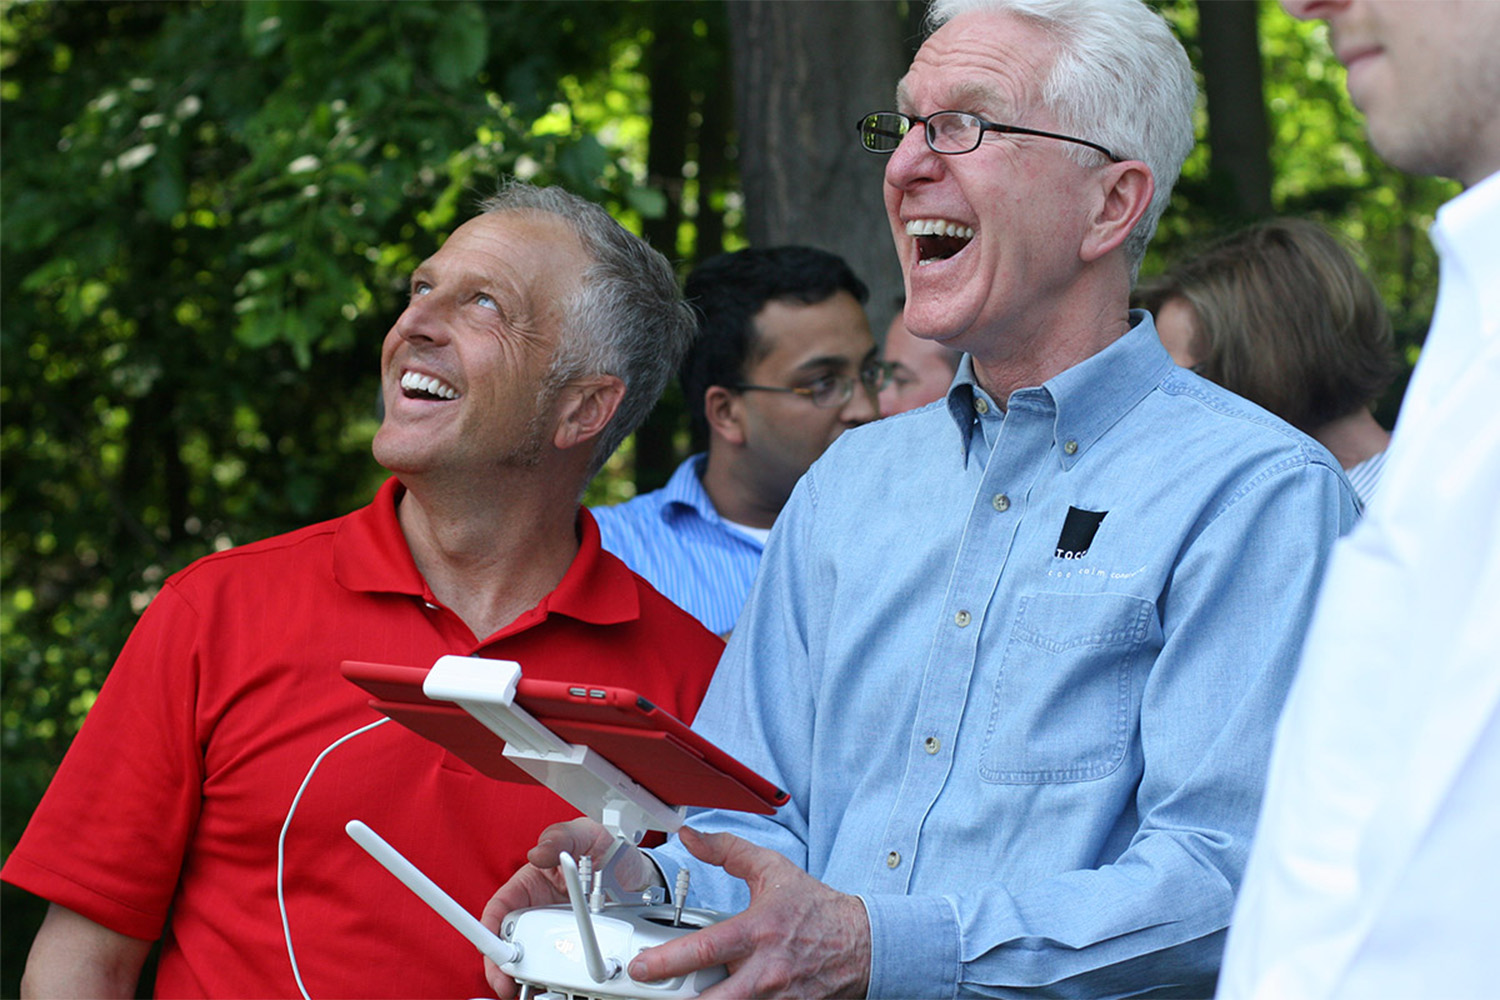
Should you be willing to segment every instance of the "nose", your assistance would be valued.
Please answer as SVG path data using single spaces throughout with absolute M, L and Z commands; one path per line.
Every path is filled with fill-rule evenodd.
M 446 343 L 449 336 L 447 325 L 442 318 L 438 292 L 412 296 L 406 308 L 397 319 L 392 332 L 411 343 Z
M 906 188 L 916 181 L 935 178 L 941 172 L 943 157 L 932 150 L 925 142 L 925 125 L 914 123 L 888 159 L 885 172 L 885 182 L 889 187 Z
M 850 398 L 841 409 L 839 414 L 841 422 L 850 427 L 873 421 L 881 417 L 877 394 L 861 381 L 857 381 Z
M 898 391 L 893 380 L 880 390 L 877 397 L 879 414 L 883 416 L 893 414 L 898 403 Z

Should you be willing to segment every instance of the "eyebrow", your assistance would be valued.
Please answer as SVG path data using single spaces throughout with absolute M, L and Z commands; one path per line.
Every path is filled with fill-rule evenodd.
M 997 88 L 985 83 L 971 81 L 957 85 L 946 92 L 944 99 L 947 106 L 935 110 L 965 110 L 975 114 L 975 108 L 987 114 L 996 114 L 996 110 L 1005 106 L 1005 102 Z M 913 104 L 904 77 L 898 84 L 896 90 L 897 109 L 906 114 Z
M 808 372 L 823 368 L 846 370 L 851 366 L 850 360 L 844 355 L 823 355 L 810 358 L 798 364 L 792 371 L 797 372 Z M 875 356 L 877 350 L 873 348 L 859 361 L 854 363 L 854 368 L 858 368 Z
M 449 285 L 467 285 L 490 294 L 497 301 L 511 289 L 503 279 L 482 269 L 470 266 L 449 267 L 441 276 Z M 419 280 L 425 280 L 431 283 L 436 281 L 439 275 L 434 275 L 430 260 L 424 260 L 413 269 L 409 278 L 409 283 Z
M 1000 93 L 994 86 L 976 82 L 967 82 L 958 86 L 949 92 L 948 100 L 959 105 L 959 110 L 981 110 L 988 114 L 997 114 L 1006 105 Z

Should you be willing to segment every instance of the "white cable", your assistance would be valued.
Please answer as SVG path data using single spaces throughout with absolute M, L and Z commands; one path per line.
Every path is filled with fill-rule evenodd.
M 276 881 L 277 898 L 287 951 L 295 981 L 303 1000 L 310 1000 L 301 978 L 293 947 L 283 889 L 285 839 L 292 819 L 303 794 L 320 764 L 329 753 L 348 740 L 391 721 L 387 716 L 346 734 L 324 748 L 314 760 L 292 800 L 278 839 Z

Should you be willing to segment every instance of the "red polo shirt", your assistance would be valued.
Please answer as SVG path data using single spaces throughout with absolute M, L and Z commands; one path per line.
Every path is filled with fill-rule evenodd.
M 678 717 L 692 719 L 723 644 L 601 548 L 589 513 L 580 512 L 581 549 L 556 590 L 506 628 L 481 641 L 432 595 L 411 558 L 394 513 L 402 487 L 392 478 L 368 507 L 342 518 L 204 558 L 168 580 L 137 625 L 64 762 L 0 877 L 121 933 L 146 940 L 166 934 L 157 980 L 158 996 L 297 997 L 277 903 L 277 844 L 291 801 L 317 755 L 339 738 L 381 717 L 338 669 L 345 658 L 424 665 L 447 653 L 517 660 L 528 677 L 589 681 L 633 688 Z M 491 781 L 434 744 L 390 722 L 330 750 L 310 781 L 286 833 L 283 883 L 292 945 L 306 990 L 313 998 L 488 996 L 477 952 L 343 834 L 348 819 L 363 819 L 474 914 L 519 866 L 543 827 L 578 814 L 544 787 Z

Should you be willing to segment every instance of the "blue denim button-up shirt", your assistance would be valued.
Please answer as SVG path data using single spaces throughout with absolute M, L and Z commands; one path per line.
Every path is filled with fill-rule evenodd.
M 946 400 L 845 433 L 802 479 L 773 531 L 755 588 L 700 712 L 695 727 L 793 794 L 774 818 L 710 810 L 689 818 L 701 830 L 728 830 L 782 853 L 828 884 L 864 898 L 873 937 L 870 996 L 942 997 L 961 993 L 1117 996 L 1155 988 L 1187 995 L 1211 995 L 1229 916 L 1255 822 L 1272 735 L 1331 544 L 1356 518 L 1352 491 L 1329 453 L 1267 412 L 1172 364 L 1146 313 L 1132 313 L 1133 330 L 1102 352 L 999 407 L 976 385 L 967 358 Z M 732 911 L 748 905 L 744 883 L 691 860 L 676 840 L 656 853 L 670 879 L 678 864 L 693 864 L 693 903 Z
M 761 542 L 729 526 L 719 515 L 700 480 L 705 455 L 699 453 L 682 462 L 664 487 L 615 506 L 591 508 L 601 534 L 601 544 L 669 599 L 692 614 L 711 631 L 722 636 L 732 630 L 754 580 L 763 549 Z

